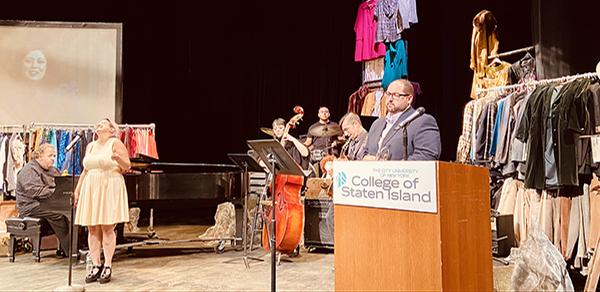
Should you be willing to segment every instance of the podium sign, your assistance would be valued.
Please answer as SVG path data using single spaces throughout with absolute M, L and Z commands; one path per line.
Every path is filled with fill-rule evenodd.
M 490 291 L 493 289 L 490 217 L 489 176 L 488 168 L 438 161 L 433 162 L 387 161 L 357 162 L 336 162 L 334 164 L 334 240 L 335 290 L 342 291 Z
M 334 161 L 334 205 L 347 205 L 411 211 L 433 213 L 437 213 L 437 174 L 435 161 L 387 161 L 383 163 L 379 161 Z

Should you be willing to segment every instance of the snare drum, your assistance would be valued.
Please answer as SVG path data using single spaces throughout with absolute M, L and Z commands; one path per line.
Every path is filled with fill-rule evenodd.
M 316 162 L 322 160 L 325 155 L 326 157 L 327 153 L 325 150 L 319 149 L 315 149 L 311 151 L 311 160 L 312 162 Z

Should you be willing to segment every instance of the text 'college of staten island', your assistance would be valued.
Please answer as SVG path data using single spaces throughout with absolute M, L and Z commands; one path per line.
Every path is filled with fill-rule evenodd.
M 345 197 L 360 198 L 374 200 L 385 200 L 398 201 L 417 202 L 430 203 L 432 199 L 431 196 L 431 191 L 423 192 L 418 192 L 419 177 L 404 180 L 394 179 L 382 179 L 371 176 L 365 177 L 355 176 L 351 176 L 348 181 L 344 172 L 338 175 L 337 181 L 341 196 Z

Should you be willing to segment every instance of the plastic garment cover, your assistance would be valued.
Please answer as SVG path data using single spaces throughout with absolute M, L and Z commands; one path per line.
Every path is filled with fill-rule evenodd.
M 233 204 L 229 202 L 218 204 L 217 209 L 215 216 L 215 225 L 208 228 L 202 235 L 198 236 L 199 239 L 224 238 L 231 238 L 235 237 L 236 233 L 236 217 L 235 208 Z M 201 242 L 201 246 L 209 247 L 213 247 L 219 245 L 219 240 L 208 240 L 204 242 Z
M 511 280 L 511 290 L 516 291 L 574 291 L 574 287 L 566 269 L 566 263 L 557 248 L 552 244 L 544 233 L 543 233 L 534 222 L 530 227 L 530 232 L 526 240 L 520 248 L 518 253 L 514 254 L 511 253 L 511 259 L 515 262 L 515 266 Z

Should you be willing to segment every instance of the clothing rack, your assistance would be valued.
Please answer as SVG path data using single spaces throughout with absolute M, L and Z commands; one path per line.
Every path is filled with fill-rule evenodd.
M 149 123 L 151 124 L 119 124 L 119 127 L 122 128 L 133 128 L 150 129 L 155 130 L 155 124 L 153 123 Z
M 23 129 L 24 127 L 24 125 L 0 125 L 0 129 Z
M 24 125 L 0 125 L 0 133 L 12 133 L 25 132 L 26 130 Z
M 80 129 L 91 129 L 95 126 L 92 124 L 83 124 L 55 123 L 40 123 L 35 122 L 31 123 L 30 128 L 59 128 Z
M 556 78 L 539 80 L 533 81 L 517 84 L 505 86 L 501 86 L 484 89 L 477 89 L 476 93 L 481 93 L 485 92 L 496 91 L 510 90 L 525 87 L 541 85 L 550 83 L 557 82 L 563 83 L 582 78 L 590 78 L 599 77 L 597 72 L 589 72 L 585 73 L 560 77 Z
M 382 85 L 381 81 L 377 81 L 379 82 L 374 82 L 366 84 L 369 89 L 377 88 L 381 88 L 382 86 Z
M 382 86 L 382 80 L 380 79 L 376 79 L 374 80 L 370 80 L 365 82 L 364 81 L 362 85 L 364 86 L 365 85 L 369 88 L 377 88 Z
M 35 122 L 31 124 L 31 128 L 42 127 L 65 128 L 92 129 L 94 128 L 95 124 L 80 124 L 58 123 L 37 123 Z M 155 130 L 155 126 L 154 122 L 149 124 L 118 124 L 119 128 L 123 129 L 124 128 L 133 128 L 150 129 Z
M 535 46 L 530 46 L 528 47 L 527 47 L 519 49 L 506 52 L 495 55 L 488 56 L 488 60 L 495 59 L 493 58 L 498 58 L 502 57 L 509 56 L 525 52 L 527 52 L 531 51 L 535 49 Z

